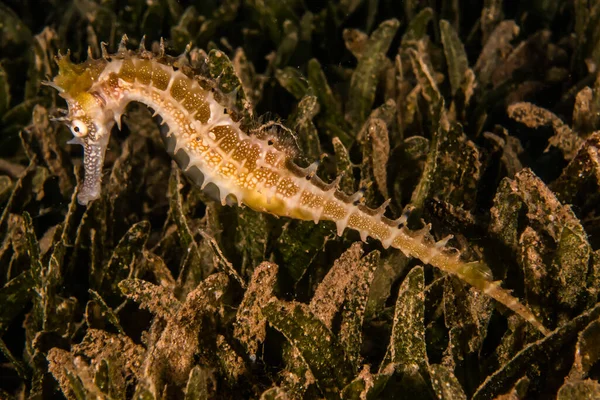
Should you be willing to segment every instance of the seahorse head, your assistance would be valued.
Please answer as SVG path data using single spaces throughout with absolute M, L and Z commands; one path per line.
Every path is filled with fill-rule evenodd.
M 83 184 L 78 194 L 78 202 L 84 205 L 100 196 L 100 190 L 104 155 L 110 135 L 110 131 L 114 123 L 114 118 L 105 111 L 105 99 L 94 91 L 94 86 L 106 65 L 107 61 L 103 59 L 95 60 L 91 58 L 80 64 L 71 63 L 68 52 L 65 56 L 59 55 L 56 59 L 59 68 L 59 72 L 52 82 L 46 82 L 46 84 L 58 90 L 60 96 L 66 100 L 68 107 L 67 115 L 56 119 L 65 123 L 75 137 L 68 143 L 82 145 L 84 149 L 84 162 L 85 176 Z

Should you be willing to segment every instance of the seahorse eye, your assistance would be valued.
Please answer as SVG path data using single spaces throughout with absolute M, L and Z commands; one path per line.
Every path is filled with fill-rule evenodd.
M 83 137 L 87 136 L 88 132 L 88 128 L 86 123 L 80 120 L 73 120 L 70 127 L 72 132 L 74 136 L 79 137 Z

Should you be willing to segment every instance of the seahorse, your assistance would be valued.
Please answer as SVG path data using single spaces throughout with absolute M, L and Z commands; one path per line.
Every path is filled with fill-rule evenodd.
M 489 268 L 483 261 L 467 262 L 462 260 L 459 251 L 446 245 L 450 237 L 436 242 L 430 233 L 430 224 L 415 232 L 407 227 L 405 216 L 393 221 L 383 215 L 388 202 L 376 209 L 371 209 L 357 201 L 360 194 L 348 195 L 338 189 L 338 180 L 327 184 L 317 176 L 315 164 L 302 169 L 292 161 L 292 154 L 283 146 L 278 146 L 277 139 L 248 134 L 210 88 L 189 69 L 174 67 L 173 58 L 166 57 L 162 40 L 159 53 L 147 51 L 142 43 L 138 51 L 127 50 L 125 35 L 116 54 L 108 54 L 103 43 L 101 58 L 95 59 L 89 53 L 87 60 L 79 64 L 72 63 L 69 54 L 56 56 L 59 71 L 52 81 L 45 83 L 57 89 L 68 105 L 65 116 L 57 119 L 69 127 L 74 137 L 69 143 L 83 145 L 84 180 L 78 195 L 79 204 L 85 205 L 101 196 L 101 179 L 105 153 L 111 131 L 115 123 L 120 127 L 122 116 L 129 102 L 139 102 L 150 108 L 161 121 L 161 132 L 168 152 L 192 181 L 225 204 L 245 205 L 256 211 L 302 220 L 333 221 L 340 236 L 348 228 L 358 231 L 363 241 L 372 238 L 379 241 L 384 248 L 392 247 L 450 274 L 454 275 L 513 311 L 546 336 L 549 332 L 530 310 L 493 279 Z

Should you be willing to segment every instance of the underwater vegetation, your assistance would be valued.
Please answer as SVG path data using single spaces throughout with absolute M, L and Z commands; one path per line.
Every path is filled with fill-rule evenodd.
M 134 0 L 0 1 L 0 398 L 205 399 L 253 398 L 274 399 L 403 399 L 600 399 L 600 190 L 600 1 L 438 1 L 346 0 L 313 4 L 297 0 L 152 1 Z M 121 131 L 114 130 L 106 154 L 102 197 L 83 208 L 75 198 L 83 176 L 81 147 L 67 144 L 72 135 L 64 125 L 52 121 L 66 105 L 53 89 L 41 84 L 58 73 L 54 57 L 69 50 L 73 61 L 102 57 L 102 41 L 114 53 L 125 33 L 133 49 L 145 34 L 147 47 L 157 52 L 164 37 L 169 55 L 187 52 L 190 59 L 209 59 L 207 73 L 244 125 L 273 132 L 297 147 L 300 166 L 320 159 L 317 175 L 328 182 L 343 172 L 339 187 L 348 194 L 363 189 L 365 204 L 374 208 L 391 198 L 386 217 L 409 216 L 408 226 L 417 231 L 427 220 L 437 241 L 452 233 L 451 245 L 460 249 L 466 260 L 485 260 L 497 280 L 553 330 L 545 337 L 514 313 L 451 275 L 348 231 L 338 238 L 335 224 L 277 218 L 245 208 L 221 206 L 193 185 L 169 158 L 149 110 L 135 103 L 128 108 Z

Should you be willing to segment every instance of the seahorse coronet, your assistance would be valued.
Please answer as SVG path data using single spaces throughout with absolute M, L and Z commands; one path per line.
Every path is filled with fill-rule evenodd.
M 493 280 L 490 269 L 482 262 L 464 262 L 458 250 L 447 246 L 450 236 L 436 242 L 430 232 L 431 224 L 424 224 L 420 230 L 412 231 L 406 226 L 407 214 L 394 221 L 384 216 L 389 200 L 374 210 L 361 203 L 362 191 L 349 195 L 338 189 L 339 177 L 328 184 L 316 175 L 317 163 L 302 169 L 292 161 L 297 152 L 293 145 L 271 138 L 267 127 L 258 134 L 248 134 L 242 125 L 215 96 L 217 86 L 196 75 L 188 59 L 189 47 L 180 57 L 170 57 L 165 52 L 165 42 L 161 40 L 157 54 L 146 50 L 142 40 L 137 51 L 127 50 L 127 37 L 123 36 L 116 54 L 110 54 L 102 43 L 102 59 L 91 58 L 79 64 L 72 63 L 69 54 L 56 57 L 60 72 L 48 85 L 53 86 L 68 103 L 68 114 L 61 120 L 73 130 L 74 138 L 70 143 L 83 145 L 85 176 L 77 200 L 84 205 L 100 196 L 103 163 L 109 136 L 115 123 L 120 124 L 121 116 L 130 102 L 139 102 L 152 109 L 159 122 L 162 137 L 168 152 L 191 180 L 223 204 L 247 206 L 259 212 L 303 220 L 335 222 L 339 236 L 348 228 L 358 231 L 363 242 L 370 237 L 379 241 L 384 248 L 392 247 L 460 278 L 512 310 L 544 334 L 548 332 L 531 311 Z M 212 55 L 227 57 L 221 51 Z

